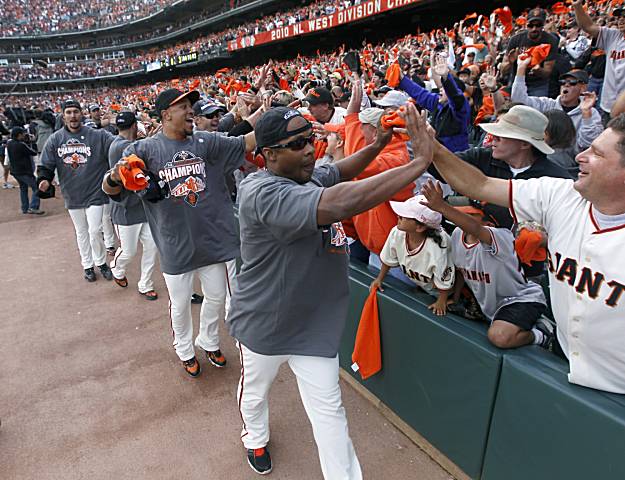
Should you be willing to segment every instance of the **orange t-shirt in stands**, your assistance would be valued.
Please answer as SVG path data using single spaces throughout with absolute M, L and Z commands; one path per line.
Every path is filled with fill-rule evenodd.
M 360 241 L 370 251 L 379 255 L 392 228 L 397 225 L 397 215 L 393 212 L 388 201 L 375 207 L 352 218 L 354 226 Z M 405 141 L 395 136 L 391 141 L 366 168 L 362 173 L 353 180 L 358 180 L 370 177 L 396 167 L 407 164 L 410 160 Z M 345 142 L 345 156 L 351 155 L 366 146 L 357 113 L 345 116 L 346 137 Z M 413 182 L 395 194 L 391 200 L 395 201 L 404 201 L 413 196 L 415 186 Z

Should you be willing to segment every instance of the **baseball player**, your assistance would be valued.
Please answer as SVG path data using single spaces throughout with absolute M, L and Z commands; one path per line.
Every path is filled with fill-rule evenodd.
M 134 195 L 125 197 L 125 202 L 121 203 L 116 201 L 111 202 L 111 217 L 120 241 L 120 247 L 117 251 L 112 263 L 112 273 L 116 284 L 123 288 L 127 288 L 126 268 L 132 259 L 136 255 L 138 242 L 141 241 L 143 252 L 141 262 L 141 275 L 138 285 L 138 292 L 148 300 L 156 300 L 158 296 L 154 289 L 152 277 L 156 261 L 157 251 L 146 217 L 144 208 L 138 196 Z M 111 145 L 109 152 L 109 164 L 113 168 L 122 157 L 123 151 L 133 142 L 137 139 L 138 126 L 135 114 L 129 111 L 122 111 L 117 115 L 115 123 L 119 133 Z M 115 196 L 112 200 L 119 200 Z
M 570 364 L 569 382 L 615 393 L 625 393 L 625 352 L 622 347 L 625 336 L 625 302 L 623 295 L 625 288 L 625 278 L 622 257 L 619 253 L 625 240 L 625 157 L 622 146 L 625 141 L 625 114 L 621 114 L 610 122 L 604 132 L 594 140 L 590 148 L 576 156 L 580 169 L 577 181 L 547 177 L 527 180 L 506 180 L 487 177 L 478 170 L 459 160 L 440 145 L 435 145 L 434 161 L 439 171 L 456 191 L 473 198 L 511 208 L 516 221 L 535 221 L 544 226 L 549 238 L 548 253 L 551 303 L 557 325 L 557 339 Z M 419 148 L 429 148 L 424 142 Z
M 83 116 L 81 106 L 76 100 L 68 100 L 62 106 L 64 127 L 51 135 L 45 145 L 38 170 L 37 184 L 40 192 L 49 192 L 56 171 L 57 171 L 66 207 L 73 222 L 85 278 L 89 282 L 96 281 L 95 265 L 105 279 L 112 280 L 113 276 L 106 262 L 106 254 L 102 230 L 102 220 L 104 205 L 110 201 L 100 187 L 102 179 L 108 168 L 108 150 L 114 138 L 107 130 L 96 130 L 82 125 Z
M 193 115 L 192 106 L 199 98 L 198 91 L 182 92 L 176 89 L 167 89 L 157 97 L 155 107 L 162 120 L 162 130 L 154 136 L 135 142 L 124 151 L 124 156 L 135 154 L 145 162 L 146 172 L 150 178 L 148 189 L 140 193 L 147 219 L 160 256 L 160 262 L 170 298 L 170 311 L 175 350 L 186 372 L 193 377 L 200 375 L 200 365 L 196 358 L 194 345 L 205 351 L 209 363 L 219 367 L 225 366 L 226 360 L 219 348 L 218 321 L 224 318 L 226 290 L 226 263 L 239 255 L 239 242 L 232 205 L 223 177 L 243 164 L 245 152 L 255 149 L 254 133 L 239 137 L 229 137 L 207 132 L 193 132 Z M 191 310 L 191 300 L 194 276 L 198 274 L 204 296 L 200 314 L 200 328 L 194 343 Z M 110 195 L 120 195 L 122 199 L 131 193 L 121 187 L 119 169 L 127 164 L 123 160 L 104 176 L 101 188 Z
M 469 286 L 487 319 L 491 322 L 488 332 L 488 339 L 498 348 L 514 348 L 529 344 L 536 344 L 548 349 L 553 339 L 548 327 L 537 321 L 546 310 L 546 300 L 541 286 L 526 279 L 522 273 L 521 266 L 515 251 L 513 234 L 509 229 L 488 227 L 484 212 L 472 207 L 452 207 L 444 201 L 441 186 L 428 181 L 422 188 L 422 194 L 426 197 L 429 208 L 440 213 L 457 226 L 451 235 L 452 257 L 453 263 L 462 274 L 456 286 L 456 295 L 454 299 L 457 303 L 463 282 Z
M 389 141 L 393 130 L 380 130 L 376 141 L 341 161 L 315 168 L 313 126 L 296 110 L 279 106 L 261 116 L 255 128 L 258 150 L 264 157 L 267 168 L 246 177 L 241 184 L 239 217 L 242 243 L 241 254 L 243 264 L 238 276 L 227 324 L 240 349 L 241 375 L 238 390 L 238 402 L 243 423 L 242 440 L 247 452 L 247 462 L 256 473 L 265 474 L 271 472 L 272 464 L 267 445 L 269 441 L 268 392 L 281 364 L 288 363 L 296 377 L 303 403 L 312 426 L 324 478 L 329 480 L 362 479 L 362 473 L 349 434 L 338 381 L 339 371 L 337 350 L 346 318 L 349 299 L 347 270 L 348 258 L 347 239 L 339 220 L 353 216 L 386 200 L 424 172 L 430 160 L 424 155 L 407 164 L 361 181 L 348 181 L 363 171 Z M 416 123 L 425 121 L 412 106 L 408 111 L 408 127 L 415 143 L 420 141 Z

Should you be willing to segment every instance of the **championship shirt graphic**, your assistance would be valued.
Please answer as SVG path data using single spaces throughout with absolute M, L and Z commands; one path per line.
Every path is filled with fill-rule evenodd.
M 329 226 L 322 229 L 322 233 L 324 238 L 324 242 L 325 250 L 330 253 L 341 254 L 349 254 L 349 249 L 347 237 L 341 222 L 336 222 Z
M 57 154 L 64 164 L 73 170 L 85 165 L 91 155 L 91 148 L 78 140 L 74 138 L 70 138 L 66 143 L 57 148 Z
M 205 163 L 203 159 L 187 151 L 181 151 L 176 153 L 170 162 L 166 163 L 163 168 L 159 170 L 159 177 L 163 180 L 167 182 L 169 186 L 170 196 L 181 199 L 191 207 L 195 207 L 200 199 L 200 195 L 205 189 Z

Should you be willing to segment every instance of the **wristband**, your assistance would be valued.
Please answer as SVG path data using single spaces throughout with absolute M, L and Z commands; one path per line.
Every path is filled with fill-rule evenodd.
M 122 184 L 116 181 L 111 178 L 111 171 L 108 171 L 106 177 L 105 176 L 107 185 L 113 188 L 116 188 L 121 186 Z

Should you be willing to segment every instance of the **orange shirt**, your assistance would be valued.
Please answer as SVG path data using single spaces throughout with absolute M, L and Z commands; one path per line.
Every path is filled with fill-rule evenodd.
M 389 202 L 385 202 L 373 208 L 356 216 L 352 219 L 359 239 L 368 250 L 379 255 L 392 228 L 397 225 L 397 216 L 391 208 Z M 410 160 L 405 141 L 395 136 L 392 140 L 355 180 L 367 178 L 399 166 L 407 164 Z M 345 155 L 350 155 L 366 146 L 361 127 L 361 123 L 358 119 L 358 114 L 350 114 L 345 117 L 346 134 L 345 145 Z M 393 195 L 392 201 L 404 201 L 414 196 L 414 182 Z

